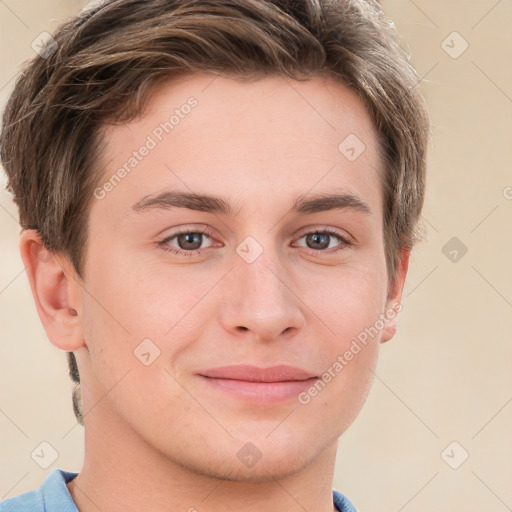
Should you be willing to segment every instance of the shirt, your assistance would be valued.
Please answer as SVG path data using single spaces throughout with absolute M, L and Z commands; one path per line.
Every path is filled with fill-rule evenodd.
M 47 476 L 39 489 L 26 492 L 17 496 L 6 499 L 0 503 L 0 512 L 79 512 L 70 494 L 66 484 L 75 477 L 79 473 L 69 472 L 56 468 L 55 467 Z M 344 495 L 333 489 L 333 502 L 336 509 L 340 512 L 357 512 L 351 502 Z

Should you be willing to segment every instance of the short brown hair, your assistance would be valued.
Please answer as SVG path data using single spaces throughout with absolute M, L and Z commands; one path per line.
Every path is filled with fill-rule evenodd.
M 4 113 L 0 144 L 0 157 L 8 176 L 8 188 L 17 204 L 22 228 L 37 230 L 47 250 L 68 256 L 78 276 L 82 278 L 87 242 L 88 216 L 94 190 L 102 180 L 104 171 L 98 164 L 102 141 L 100 128 L 105 123 L 123 123 L 141 114 L 151 93 L 162 82 L 199 71 L 213 72 L 232 78 L 251 80 L 270 75 L 286 76 L 296 80 L 307 80 L 323 74 L 352 88 L 364 103 L 375 125 L 384 162 L 384 236 L 389 283 L 395 280 L 400 248 L 412 248 L 422 237 L 419 221 L 424 199 L 426 156 L 430 127 L 429 118 L 416 73 L 409 63 L 409 57 L 400 47 L 398 35 L 375 0 L 108 0 L 64 22 L 53 36 L 55 42 L 43 56 L 37 56 L 28 62 L 17 81 Z M 70 375 L 79 387 L 79 376 L 74 353 L 68 353 Z M 76 418 L 83 424 L 79 388 L 72 394 Z

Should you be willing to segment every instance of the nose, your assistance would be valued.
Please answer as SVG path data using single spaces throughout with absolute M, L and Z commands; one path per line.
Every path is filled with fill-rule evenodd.
M 270 341 L 282 335 L 289 334 L 300 329 L 304 324 L 305 319 L 301 307 L 303 303 L 301 299 L 294 291 L 292 273 L 280 263 L 277 256 L 266 249 L 256 260 L 249 263 L 240 257 L 236 256 L 235 261 L 235 267 L 229 274 L 228 279 L 224 284 L 224 298 L 221 310 L 221 323 L 225 329 L 239 337 L 255 339 L 259 341 Z

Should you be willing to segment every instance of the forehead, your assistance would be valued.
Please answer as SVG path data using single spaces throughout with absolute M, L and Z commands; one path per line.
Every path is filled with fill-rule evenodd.
M 126 206 L 167 187 L 195 193 L 210 193 L 229 196 L 231 191 L 246 202 L 252 197 L 271 201 L 276 193 L 284 201 L 295 201 L 298 195 L 308 192 L 327 192 L 332 188 L 343 184 L 350 192 L 360 192 L 378 208 L 380 197 L 375 196 L 375 190 L 381 191 L 381 159 L 375 127 L 363 103 L 355 92 L 345 85 L 320 76 L 302 83 L 284 77 L 272 76 L 253 81 L 240 81 L 205 73 L 198 73 L 160 86 L 151 97 L 142 116 L 126 124 L 108 127 L 105 131 L 107 145 L 102 157 L 105 170 L 102 185 L 123 168 L 122 178 L 109 187 L 108 200 L 112 203 L 125 200 Z

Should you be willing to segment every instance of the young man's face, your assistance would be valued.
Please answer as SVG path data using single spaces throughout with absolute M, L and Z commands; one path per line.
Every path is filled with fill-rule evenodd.
M 92 374 L 82 376 L 85 389 L 108 392 L 102 404 L 113 414 L 103 419 L 118 426 L 120 439 L 129 432 L 166 458 L 192 470 L 229 479 L 264 479 L 297 473 L 333 445 L 356 416 L 369 391 L 380 343 L 393 335 L 393 321 L 383 330 L 383 317 L 393 318 L 406 271 L 400 274 L 397 292 L 389 299 L 383 235 L 383 173 L 373 125 L 361 101 L 351 89 L 319 78 L 303 83 L 276 77 L 245 83 L 199 73 L 186 80 L 162 87 L 152 98 L 142 119 L 106 130 L 107 147 L 101 159 L 106 169 L 90 211 L 84 285 L 77 308 L 81 332 L 90 353 Z M 171 207 L 171 193 L 209 195 L 208 206 L 227 206 L 210 210 L 199 200 L 188 200 L 189 208 Z M 325 199 L 316 208 L 293 211 L 296 200 L 310 200 L 321 195 L 352 195 L 338 203 Z M 283 365 L 296 368 L 290 373 L 281 369 L 262 375 L 256 370 Z M 256 367 L 253 372 L 226 368 L 241 365 Z M 340 236 L 322 234 L 327 228 Z M 173 236 L 188 229 L 190 235 Z

